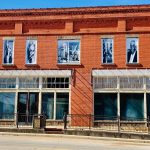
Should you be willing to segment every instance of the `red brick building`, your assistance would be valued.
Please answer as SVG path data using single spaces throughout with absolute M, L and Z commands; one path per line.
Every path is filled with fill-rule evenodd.
M 121 120 L 144 121 L 150 114 L 150 47 L 150 5 L 142 5 L 140 6 L 125 6 L 74 8 L 44 9 L 0 10 L 0 58 L 1 62 L 0 69 L 0 116 L 1 122 L 6 122 L 10 123 L 16 121 L 16 115 L 18 111 L 18 120 L 20 124 L 28 122 L 32 122 L 32 115 L 45 113 L 47 119 L 47 123 L 58 123 L 62 121 L 64 112 L 71 114 L 88 114 L 95 115 L 93 122 L 97 123 L 102 120 L 113 120 L 113 117 L 120 116 Z

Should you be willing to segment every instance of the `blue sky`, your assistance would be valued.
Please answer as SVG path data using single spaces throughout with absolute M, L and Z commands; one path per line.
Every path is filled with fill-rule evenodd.
M 150 0 L 2 0 L 0 4 L 0 9 L 11 9 L 28 8 L 58 8 L 75 7 L 80 7 L 97 6 L 104 6 L 121 5 L 133 5 L 146 4 L 150 4 Z

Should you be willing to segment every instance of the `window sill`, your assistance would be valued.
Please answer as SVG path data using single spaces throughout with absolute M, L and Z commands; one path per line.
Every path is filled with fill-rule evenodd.
M 25 64 L 26 69 L 27 68 L 31 68 L 36 69 L 41 67 L 37 64 Z
M 142 123 L 140 124 L 147 122 L 143 120 L 138 120 L 134 119 L 136 120 L 120 120 L 121 123 L 127 123 L 125 124 L 129 123 L 129 124 Z
M 36 64 L 25 64 L 25 66 L 39 66 Z
M 8 69 L 6 68 L 10 69 L 14 69 L 12 68 L 17 69 L 17 66 L 14 64 L 2 64 L 2 67 Z
M 0 119 L 1 122 L 5 122 L 14 121 L 14 119 Z
M 2 66 L 7 66 L 5 67 L 10 66 L 17 66 L 14 64 L 2 64 Z
M 117 119 L 113 119 L 115 120 L 94 120 L 94 123 L 111 123 L 118 122 Z
M 101 66 L 110 66 L 115 67 L 118 66 L 114 63 L 102 63 Z
M 143 66 L 139 63 L 126 63 L 126 66 L 138 66 L 140 67 Z
M 66 65 L 69 66 L 67 65 L 72 66 L 78 66 L 79 64 L 79 66 L 83 64 L 80 63 L 59 63 L 56 65 L 63 66 L 61 65 Z

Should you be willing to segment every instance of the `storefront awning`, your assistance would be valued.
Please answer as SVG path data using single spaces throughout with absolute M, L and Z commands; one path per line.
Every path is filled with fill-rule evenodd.
M 71 75 L 71 70 L 0 70 L 0 77 L 7 77 L 5 76 L 9 77 L 13 77 L 11 76 L 18 77 L 30 77 L 28 76 L 32 77 L 36 77 L 40 76 L 47 77 L 70 77 Z
M 139 76 L 137 77 L 142 76 L 150 76 L 150 69 L 117 69 L 115 70 L 92 70 L 92 76 L 94 77 L 98 77 L 113 76 Z

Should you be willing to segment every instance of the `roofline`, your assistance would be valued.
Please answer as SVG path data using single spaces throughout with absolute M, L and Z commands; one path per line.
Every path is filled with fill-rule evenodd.
M 107 8 L 105 9 L 110 8 L 120 8 L 118 7 L 123 8 L 136 7 L 140 8 L 138 7 L 150 7 L 150 4 L 139 4 L 135 5 L 120 5 L 106 6 L 87 6 L 83 7 L 85 6 L 81 7 L 62 7 L 58 8 L 60 7 L 56 8 L 29 8 L 23 9 L 25 8 L 10 9 L 0 9 L 0 11 L 19 11 L 22 10 L 20 11 L 32 10 L 30 11 L 35 10 L 62 10 L 66 9 L 64 10 L 73 9 L 87 9 L 91 8 L 89 9 L 94 8 Z
M 27 17 L 38 16 L 68 16 L 73 15 L 71 16 L 80 15 L 92 15 L 101 14 L 99 15 L 106 14 L 116 15 L 120 13 L 123 14 L 129 13 L 127 14 L 134 13 L 150 13 L 150 4 L 146 4 L 148 5 L 125 5 L 107 6 L 82 7 L 63 8 L 48 8 L 30 9 L 8 9 L 0 10 L 0 17 L 12 17 L 12 18 L 16 16 L 17 17 L 23 16 Z
M 121 5 L 107 6 L 95 6 L 81 7 L 68 7 L 54 8 L 28 8 L 24 9 L 23 7 L 23 9 L 19 8 L 15 9 L 0 9 L 0 13 L 2 11 L 21 11 L 19 10 L 24 11 L 36 11 L 43 10 L 41 11 L 48 10 L 66 10 L 81 9 L 107 9 L 111 8 L 111 9 L 115 8 L 113 9 L 120 8 L 125 9 L 133 7 L 131 8 L 138 8 L 136 9 L 143 8 L 148 8 L 146 7 L 150 8 L 150 4 L 144 4 L 140 5 L 140 4 L 138 5 Z

